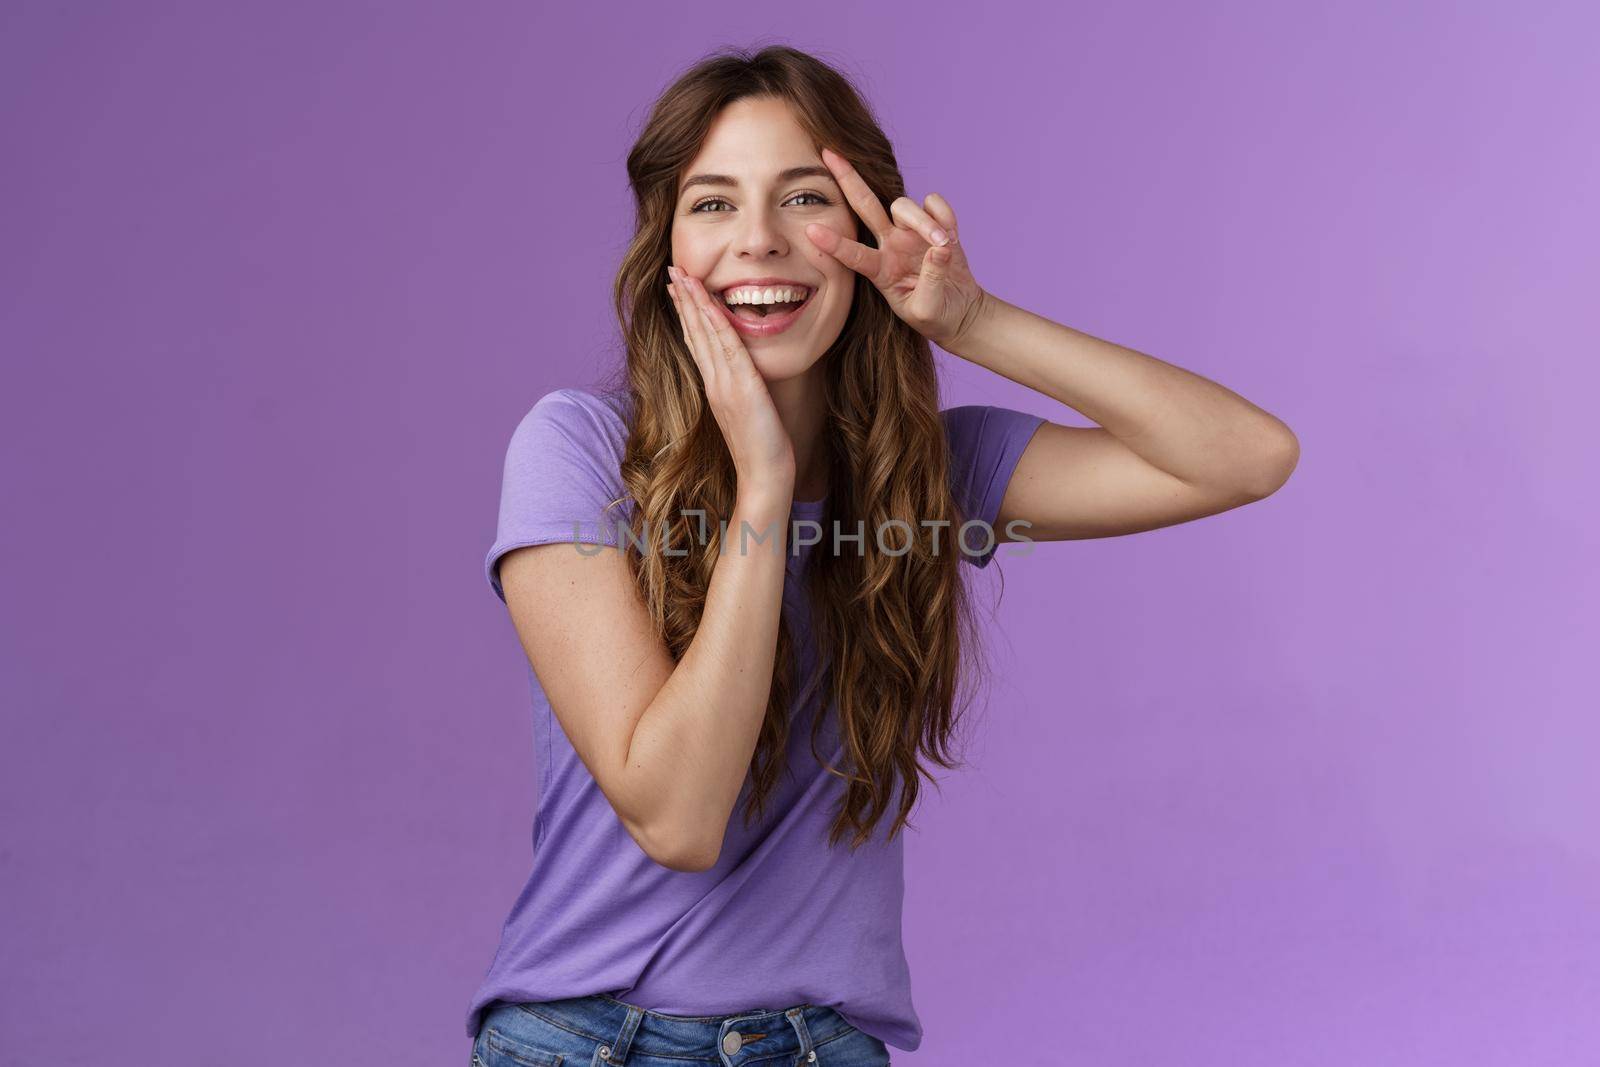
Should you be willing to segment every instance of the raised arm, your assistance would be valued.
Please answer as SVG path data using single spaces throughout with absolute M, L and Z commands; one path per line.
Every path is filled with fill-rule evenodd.
M 1039 428 L 1019 461 L 998 515 L 1001 526 L 1026 519 L 1028 537 L 1037 541 L 1117 536 L 1186 522 L 1265 498 L 1286 482 L 1299 460 L 1299 441 L 1284 422 L 1221 384 L 1152 356 L 1096 338 L 986 294 L 967 334 L 949 341 L 947 350 L 1062 402 L 1099 423 L 1096 427 L 1071 427 L 1047 421 Z
M 814 244 L 875 284 L 894 313 L 942 348 L 1078 410 L 1100 425 L 1081 429 L 1046 421 L 1032 436 L 1004 493 L 996 539 L 1011 540 L 1010 523 L 1025 519 L 1030 540 L 1106 537 L 1176 524 L 1237 507 L 1272 494 L 1288 479 L 1299 459 L 1299 441 L 1284 422 L 1220 384 L 1149 355 L 1093 337 L 993 297 L 977 283 L 960 240 L 954 207 L 938 193 L 929 193 L 922 204 L 900 195 L 885 210 L 878 196 L 840 153 L 825 148 L 821 154 L 860 220 L 875 234 L 876 249 L 816 223 L 805 230 Z

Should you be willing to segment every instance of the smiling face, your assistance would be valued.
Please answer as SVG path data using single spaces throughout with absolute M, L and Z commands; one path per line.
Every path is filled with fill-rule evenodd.
M 853 300 L 855 272 L 816 247 L 805 234 L 805 226 L 816 222 L 850 238 L 856 235 L 855 216 L 806 131 L 798 124 L 786 99 L 744 98 L 726 106 L 713 123 L 700 151 L 680 175 L 671 233 L 671 261 L 702 282 L 720 303 L 726 290 L 746 281 L 776 277 L 809 289 L 797 316 L 770 313 L 761 333 L 743 332 L 740 337 L 764 379 L 774 382 L 805 375 L 839 336 Z M 786 173 L 800 168 L 815 168 L 811 173 Z M 715 176 L 715 181 L 695 180 L 702 176 Z M 792 324 L 772 333 L 791 317 Z

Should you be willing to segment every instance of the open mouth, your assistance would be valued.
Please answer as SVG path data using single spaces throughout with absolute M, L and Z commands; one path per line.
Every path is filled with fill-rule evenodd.
M 805 305 L 816 290 L 810 290 L 802 300 L 773 303 L 743 303 L 726 305 L 732 315 L 744 321 L 758 323 L 771 316 L 779 316 L 796 311 Z

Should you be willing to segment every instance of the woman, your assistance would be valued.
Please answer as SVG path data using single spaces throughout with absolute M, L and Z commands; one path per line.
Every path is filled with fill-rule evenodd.
M 964 257 L 954 208 L 937 194 L 909 200 L 890 144 L 846 78 L 807 54 L 774 47 L 710 57 L 662 96 L 627 161 L 639 217 L 614 293 L 626 340 L 626 388 L 557 390 L 539 400 L 517 428 L 507 455 L 499 527 L 486 567 L 529 657 L 541 778 L 534 872 L 516 901 L 467 1022 L 481 1064 L 889 1063 L 887 1045 L 914 1050 L 922 1037 L 900 939 L 903 835 L 927 761 L 952 768 L 948 750 L 977 637 L 960 564 L 987 565 L 1000 541 L 1111 536 L 1183 522 L 1267 496 L 1296 465 L 1297 440 L 1282 422 L 1210 380 L 1033 315 L 982 290 Z M 1068 427 L 1003 407 L 940 408 L 930 342 L 1088 415 L 1098 427 Z

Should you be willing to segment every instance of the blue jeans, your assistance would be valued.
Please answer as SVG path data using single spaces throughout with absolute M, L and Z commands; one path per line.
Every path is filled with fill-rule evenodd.
M 486 1007 L 472 1051 L 471 1067 L 689 1067 L 696 1065 L 734 1067 L 883 1067 L 891 1062 L 885 1043 L 852 1026 L 832 1008 L 806 1004 L 783 1009 L 756 1009 L 732 1015 L 695 1017 L 657 1013 L 602 995 L 526 1003 L 495 1001 Z

